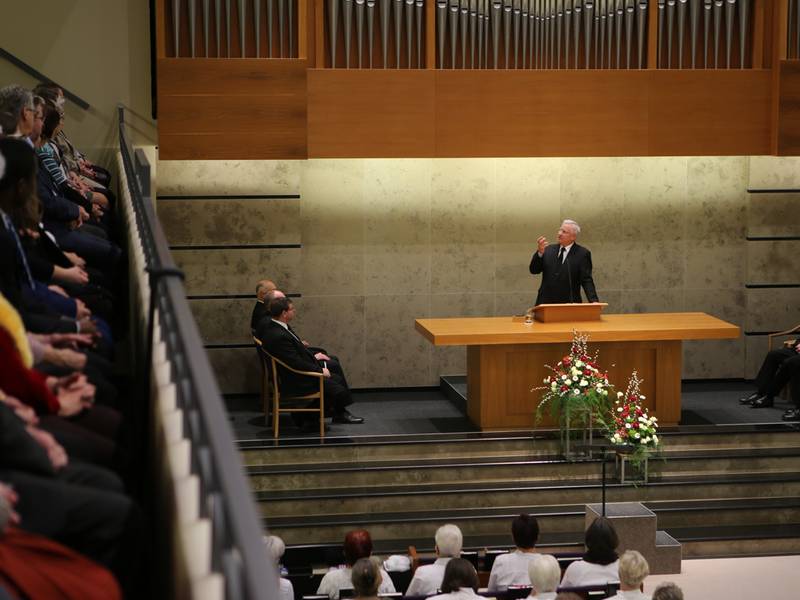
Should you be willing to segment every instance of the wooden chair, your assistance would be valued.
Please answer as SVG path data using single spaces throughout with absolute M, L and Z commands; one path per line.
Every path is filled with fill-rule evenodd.
M 271 412 L 270 408 L 271 402 L 271 395 L 272 387 L 270 381 L 270 365 L 268 359 L 262 351 L 262 345 L 260 340 L 253 335 L 253 339 L 259 359 L 259 363 L 261 370 L 260 395 L 266 426 L 270 425 Z
M 324 375 L 321 373 L 297 370 L 270 354 L 258 339 L 253 337 L 259 351 L 262 363 L 262 398 L 266 415 L 268 404 L 267 394 L 264 389 L 271 389 L 272 397 L 272 407 L 273 437 L 277 439 L 279 435 L 279 419 L 281 413 L 294 412 L 319 412 L 320 437 L 324 437 L 325 426 L 324 395 Z M 318 380 L 319 390 L 307 395 L 295 396 L 281 396 L 278 372 L 278 366 L 298 375 L 311 377 Z M 295 407 L 281 408 L 281 401 L 298 401 L 319 399 L 318 407 L 307 408 Z
M 783 337 L 800 333 L 800 324 L 788 330 L 771 334 L 768 335 L 768 350 L 773 350 L 774 338 Z M 782 398 L 787 399 L 790 397 L 790 384 L 787 384 L 781 392 L 780 395 Z M 798 343 L 798 339 L 791 339 L 789 340 L 783 340 L 783 347 L 791 347 Z

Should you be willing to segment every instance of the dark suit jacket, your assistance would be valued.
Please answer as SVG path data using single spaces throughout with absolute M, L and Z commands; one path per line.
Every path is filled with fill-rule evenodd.
M 322 373 L 322 367 L 311 352 L 291 333 L 271 319 L 264 317 L 257 327 L 256 337 L 260 339 L 265 350 L 294 369 Z M 282 393 L 295 394 L 309 394 L 319 389 L 317 381 L 309 377 L 298 375 L 279 366 L 278 374 Z
M 254 306 L 251 318 L 251 331 L 256 332 L 259 324 L 264 317 L 269 317 L 267 309 L 265 304 L 261 301 L 257 301 Z
M 589 250 L 575 243 L 570 250 L 563 265 L 558 263 L 559 244 L 552 244 L 547 246 L 541 258 L 535 251 L 529 267 L 531 274 L 543 274 L 542 280 L 535 304 L 568 303 L 572 302 L 577 303 L 582 302 L 580 290 L 582 286 L 589 302 L 597 302 L 598 298 L 592 276 L 592 267 L 591 254 Z

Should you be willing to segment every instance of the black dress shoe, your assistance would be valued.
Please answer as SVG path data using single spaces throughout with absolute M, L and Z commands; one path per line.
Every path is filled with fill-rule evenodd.
M 785 412 L 782 417 L 782 421 L 800 421 L 800 407 L 795 409 L 790 409 Z
M 353 415 L 348 411 L 346 410 L 341 413 L 334 415 L 332 422 L 339 424 L 360 424 L 364 422 L 364 418 Z
M 760 395 L 758 392 L 755 392 L 750 395 L 749 396 L 740 398 L 738 401 L 740 404 L 744 405 L 753 404 L 751 403 L 760 397 Z
M 758 397 L 752 401 L 751 406 L 753 408 L 765 408 L 772 407 L 774 400 L 772 396 L 767 395 L 763 395 Z

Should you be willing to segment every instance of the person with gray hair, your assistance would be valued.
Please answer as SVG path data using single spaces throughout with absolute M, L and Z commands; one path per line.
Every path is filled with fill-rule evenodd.
M 271 535 L 264 537 L 264 542 L 268 557 L 275 565 L 280 577 L 281 571 L 280 561 L 285 551 L 285 545 L 282 539 L 277 536 Z M 293 584 L 287 578 L 279 577 L 279 596 L 280 600 L 294 600 Z
M 382 580 L 381 568 L 380 563 L 377 558 L 372 556 L 358 559 L 352 568 L 351 579 L 354 592 L 354 597 L 360 599 L 374 599 L 378 597 L 378 593 Z
M 645 595 L 642 591 L 642 586 L 644 581 L 649 574 L 649 566 L 646 560 L 638 551 L 632 550 L 628 550 L 622 556 L 619 561 L 618 574 L 619 574 L 620 586 L 618 594 L 612 597 L 612 600 L 651 600 L 650 595 Z
M 450 524 L 445 524 L 436 531 L 435 538 L 437 559 L 433 564 L 421 566 L 417 568 L 406 592 L 406 596 L 424 596 L 435 594 L 441 586 L 446 567 L 452 558 L 459 558 L 462 548 L 463 538 L 462 533 L 456 525 Z
M 560 565 L 554 556 L 547 554 L 545 555 L 540 555 L 537 560 L 530 563 L 528 568 L 528 572 L 532 588 L 529 600 L 553 600 L 556 596 L 561 577 Z
M 35 108 L 33 102 L 33 96 L 32 92 L 18 85 L 8 85 L 0 89 L 0 112 L 5 113 L 9 116 L 9 124 L 11 118 L 16 120 L 16 131 L 6 131 L 4 126 L 4 135 L 11 137 L 18 137 L 26 139 L 33 129 Z
M 656 587 L 652 596 L 652 600 L 684 600 L 683 592 L 679 586 L 672 582 L 663 582 Z
M 577 222 L 570 219 L 564 219 L 557 233 L 558 245 L 550 245 L 544 235 L 537 239 L 537 248 L 532 257 L 529 267 L 530 274 L 542 274 L 541 283 L 535 304 L 582 303 L 580 289 L 582 287 L 589 302 L 599 302 L 592 276 L 592 265 L 591 252 L 586 248 L 577 244 L 576 240 L 581 230 Z

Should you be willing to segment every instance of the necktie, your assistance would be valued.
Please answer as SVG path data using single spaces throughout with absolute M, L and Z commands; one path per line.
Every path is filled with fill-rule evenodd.
M 560 267 L 563 263 L 565 254 L 565 248 L 561 247 L 559 251 L 558 259 L 558 263 Z

